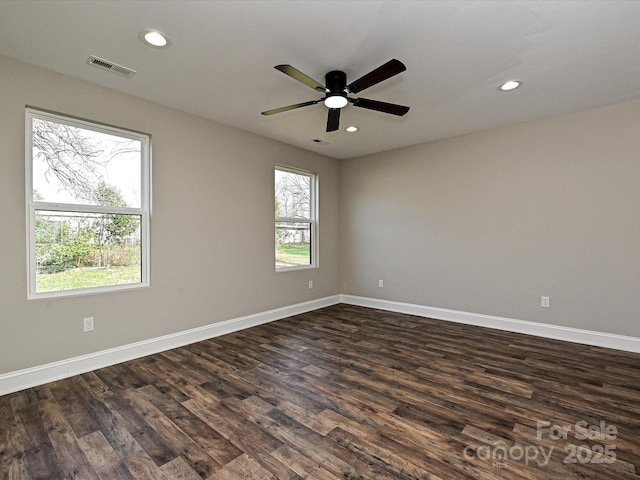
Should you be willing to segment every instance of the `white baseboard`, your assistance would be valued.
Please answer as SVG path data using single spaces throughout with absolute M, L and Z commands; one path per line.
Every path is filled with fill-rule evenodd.
M 339 296 L 341 303 L 367 307 L 454 322 L 520 333 L 601 347 L 609 348 L 637 353 L 640 353 L 640 338 L 574 328 L 508 318 L 426 306 L 343 294 Z
M 0 375 L 0 395 L 6 394 L 102 368 L 126 361 L 175 348 L 259 325 L 291 316 L 340 303 L 340 295 L 327 297 L 208 325 L 97 352 Z
M 590 345 L 640 353 L 640 338 L 553 325 L 474 313 L 357 296 L 340 294 L 229 320 L 101 351 L 9 373 L 0 374 L 0 395 L 3 395 L 134 359 L 223 335 L 284 318 L 340 303 L 355 305 L 490 328 Z

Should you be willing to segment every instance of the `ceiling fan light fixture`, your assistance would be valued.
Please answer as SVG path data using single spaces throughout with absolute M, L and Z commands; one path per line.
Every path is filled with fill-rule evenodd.
M 276 65 L 274 68 L 317 92 L 323 92 L 327 94 L 322 98 L 261 112 L 262 115 L 272 115 L 312 105 L 323 102 L 328 109 L 327 116 L 326 133 L 339 131 L 340 123 L 341 109 L 350 103 L 355 107 L 363 108 L 393 115 L 402 116 L 406 114 L 410 108 L 406 106 L 363 98 L 350 98 L 348 94 L 356 94 L 405 71 L 407 67 L 397 59 L 393 59 L 347 85 L 347 77 L 345 71 L 335 70 L 328 72 L 325 76 L 325 86 L 288 64 Z M 352 132 L 358 130 L 348 129 Z
M 337 94 L 339 95 L 334 95 L 326 97 L 324 101 L 325 105 L 329 108 L 342 108 L 348 104 L 348 100 L 345 96 Z
M 522 85 L 522 81 L 516 80 L 510 80 L 506 82 L 505 82 L 498 87 L 499 92 L 500 91 L 504 91 L 505 92 L 514 90 L 518 88 Z
M 171 46 L 171 41 L 167 35 L 159 31 L 151 29 L 147 29 L 139 32 L 139 39 L 146 45 L 155 48 L 161 48 L 159 49 L 167 48 Z

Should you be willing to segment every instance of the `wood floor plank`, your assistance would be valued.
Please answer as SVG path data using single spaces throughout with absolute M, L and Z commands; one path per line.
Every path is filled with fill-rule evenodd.
M 357 473 L 351 464 L 343 460 L 332 452 L 322 447 L 325 437 L 316 433 L 277 410 L 273 410 L 268 414 L 268 418 L 258 418 L 253 421 L 259 422 L 277 438 L 278 438 L 284 443 L 291 446 L 307 455 L 310 460 L 322 466 L 336 476 L 349 478 Z
M 255 479 L 274 480 L 278 478 L 265 469 L 257 462 L 247 455 L 243 454 L 225 466 L 225 468 L 210 477 L 209 480 L 251 480 Z
M 214 429 L 209 426 L 186 408 L 172 398 L 161 394 L 154 386 L 149 385 L 135 390 L 138 395 L 147 400 L 165 415 L 178 428 L 191 439 L 198 439 L 198 446 L 210 457 L 220 465 L 224 465 L 242 454 L 242 452 Z
M 97 383 L 88 384 L 82 377 L 73 382 L 69 383 L 83 403 L 87 409 L 91 411 L 92 417 L 107 440 L 120 458 L 124 458 L 143 449 L 134 438 L 130 429 L 130 425 L 117 409 L 109 407 L 109 400 L 116 395 L 112 393 L 109 389 L 103 390 L 104 384 L 99 383 L 97 392 L 94 387 Z
M 78 439 L 78 444 L 91 466 L 100 478 L 105 478 L 110 470 L 119 463 L 120 458 L 100 431 L 96 431 Z
M 215 409 L 204 408 L 195 402 L 184 402 L 186 407 L 218 431 L 233 444 L 253 459 L 257 461 L 268 471 L 278 479 L 295 479 L 297 475 L 272 456 L 272 452 L 284 444 L 261 428 L 247 419 L 236 411 L 223 404 L 218 405 Z
M 283 446 L 274 451 L 271 455 L 285 465 L 286 465 L 299 475 L 299 476 L 308 480 L 338 480 L 340 479 L 322 467 L 321 465 L 314 462 L 298 451 L 284 444 Z
M 68 383 L 59 381 L 51 384 L 50 389 L 55 400 L 62 408 L 65 416 L 77 437 L 82 437 L 99 430 L 99 428 L 84 404 L 80 400 L 75 392 Z
M 166 395 L 170 396 L 179 402 L 188 400 L 191 397 L 184 391 L 184 387 L 188 389 L 196 386 L 180 375 L 176 374 L 179 370 L 176 365 L 169 362 L 160 355 L 156 355 L 133 361 L 132 366 L 136 371 L 139 377 L 145 381 L 144 385 L 152 385 L 159 391 Z
M 125 399 L 144 417 L 146 421 L 173 450 L 180 454 L 179 458 L 183 458 L 194 472 L 201 477 L 205 478 L 209 476 L 214 472 L 221 468 L 221 465 L 212 458 L 200 444 L 190 437 L 159 409 L 149 401 L 148 396 L 136 390 L 130 389 L 123 392 Z
M 44 401 L 38 403 L 38 411 L 42 420 L 43 426 L 46 430 L 57 459 L 65 478 L 73 479 L 96 478 L 97 475 L 95 471 L 87 460 L 78 443 L 77 439 L 58 402 L 52 399 Z
M 349 305 L 336 305 L 0 397 L 0 479 L 197 480 L 461 480 L 640 480 L 640 354 L 636 354 Z
M 0 397 L 0 472 L 7 472 L 4 476 L 8 479 L 27 479 L 31 478 L 28 471 L 28 467 L 25 452 L 28 447 L 27 435 L 23 426 L 14 416 L 9 396 Z
M 196 472 L 184 457 L 176 457 L 175 459 L 160 467 L 160 469 L 164 476 L 173 480 L 201 480 L 203 477 Z
M 14 412 L 14 416 L 19 424 L 18 429 L 26 433 L 26 443 L 24 453 L 31 478 L 38 479 L 63 478 L 62 467 L 57 458 L 50 439 L 48 436 L 37 409 L 37 404 L 20 408 Z
M 141 449 L 134 448 L 125 452 L 121 452 L 120 458 L 128 458 L 139 454 L 142 449 L 155 463 L 158 466 L 164 465 L 178 456 L 176 452 L 165 442 L 159 434 L 130 403 L 128 403 L 122 395 L 110 395 L 102 400 L 104 404 L 110 411 L 118 413 L 122 424 L 128 431 L 135 443 Z
M 171 478 L 167 477 L 161 469 L 156 464 L 151 457 L 149 457 L 145 452 L 139 452 L 129 456 L 123 460 L 123 462 L 135 480 L 171 480 Z

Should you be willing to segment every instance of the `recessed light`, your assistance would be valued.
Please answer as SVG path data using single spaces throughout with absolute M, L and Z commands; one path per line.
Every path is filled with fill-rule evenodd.
M 360 129 L 356 126 L 347 126 L 349 127 L 345 128 L 346 131 L 351 133 L 356 132 Z
M 146 45 L 150 46 L 154 48 L 167 48 L 172 45 L 169 37 L 165 34 L 156 30 L 151 29 L 147 29 L 139 32 L 139 37 L 142 42 Z
M 522 82 L 518 80 L 511 80 L 501 84 L 498 88 L 498 90 L 503 91 L 511 91 L 518 88 L 522 85 Z

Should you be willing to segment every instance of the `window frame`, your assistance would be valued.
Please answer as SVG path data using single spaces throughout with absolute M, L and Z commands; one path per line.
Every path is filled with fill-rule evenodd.
M 25 110 L 25 158 L 27 249 L 27 300 L 46 299 L 146 288 L 150 286 L 150 239 L 151 195 L 151 135 L 93 121 L 34 108 L 27 106 Z M 140 141 L 141 149 L 140 207 L 121 207 L 53 202 L 34 200 L 33 187 L 33 119 L 58 123 L 78 128 Z M 40 292 L 36 292 L 36 237 L 35 233 L 36 215 L 38 211 L 69 213 L 86 213 L 134 215 L 140 217 L 140 282 L 133 283 Z
M 275 191 L 276 189 L 275 176 L 276 171 L 280 171 L 300 175 L 306 176 L 310 178 L 310 193 L 309 218 L 301 217 L 274 217 L 274 231 L 279 223 L 306 223 L 310 224 L 310 264 L 282 267 L 276 267 L 274 253 L 274 266 L 276 273 L 314 269 L 319 267 L 318 244 L 319 244 L 318 223 L 319 183 L 318 174 L 313 172 L 297 168 L 276 164 L 273 170 L 274 186 L 273 197 L 275 200 Z M 275 250 L 275 237 L 274 239 L 274 252 Z

